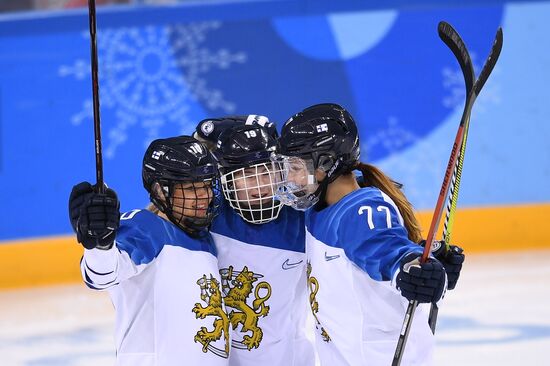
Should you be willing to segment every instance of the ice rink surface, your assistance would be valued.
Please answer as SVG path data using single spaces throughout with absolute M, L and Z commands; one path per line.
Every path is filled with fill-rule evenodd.
M 455 291 L 448 293 L 440 309 L 437 332 L 436 365 L 455 366 L 496 365 L 500 366 L 523 365 L 548 365 L 550 346 L 550 251 L 532 251 L 524 253 L 470 255 L 463 270 L 462 277 Z M 113 330 L 114 312 L 107 294 L 95 292 L 81 285 L 60 286 L 4 291 L 0 291 L 0 362 L 2 366 L 68 365 L 73 366 L 112 365 L 114 360 Z

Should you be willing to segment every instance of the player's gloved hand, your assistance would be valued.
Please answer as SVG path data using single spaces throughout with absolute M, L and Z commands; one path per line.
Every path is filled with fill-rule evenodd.
M 401 260 L 400 271 L 397 276 L 396 284 L 402 295 L 409 300 L 416 300 L 421 303 L 428 303 L 437 302 L 442 296 L 444 292 L 446 281 L 445 270 L 442 264 L 436 259 L 430 258 L 424 263 L 420 263 L 421 254 L 417 253 L 409 253 Z
M 460 275 L 460 273 L 465 256 L 461 247 L 455 245 L 451 245 L 447 248 L 445 241 L 441 240 L 442 241 L 434 241 L 431 250 L 432 255 L 443 264 L 447 275 L 448 283 L 448 289 L 451 290 L 455 288 Z M 425 240 L 419 243 L 423 246 L 425 246 Z
M 103 194 L 96 193 L 94 186 L 87 182 L 81 182 L 73 187 L 69 200 L 69 213 L 71 224 L 77 235 L 77 240 L 87 249 L 91 249 L 96 248 L 105 250 L 110 249 L 113 245 L 120 220 L 120 205 L 116 193 L 111 189 L 107 188 Z

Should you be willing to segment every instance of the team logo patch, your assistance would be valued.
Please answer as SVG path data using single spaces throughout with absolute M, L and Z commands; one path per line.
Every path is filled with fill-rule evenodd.
M 200 298 L 206 306 L 196 303 L 191 312 L 195 313 L 197 319 L 204 319 L 208 316 L 216 317 L 213 323 L 214 328 L 210 331 L 205 327 L 201 327 L 194 337 L 194 342 L 202 344 L 202 352 L 211 352 L 223 358 L 228 358 L 229 352 L 229 319 L 224 310 L 223 303 L 223 298 L 220 289 L 218 280 L 211 275 L 209 279 L 204 274 L 197 282 L 200 288 Z
M 322 326 L 318 318 L 317 314 L 319 310 L 319 305 L 316 299 L 316 295 L 319 290 L 319 285 L 318 281 L 315 277 L 311 276 L 312 268 L 311 264 L 308 260 L 307 265 L 307 272 L 306 270 L 308 285 L 310 292 L 309 300 L 312 313 L 315 319 L 315 325 L 317 330 L 320 334 L 322 338 L 325 342 L 330 342 L 331 340 L 330 336 Z
M 214 129 L 214 125 L 212 121 L 207 121 L 201 125 L 201 130 L 205 136 L 208 136 Z
M 441 247 L 442 246 L 442 242 L 437 240 L 434 240 L 432 243 L 431 248 L 431 252 L 434 253 L 438 251 Z
M 157 160 L 161 159 L 159 158 L 165 154 L 165 152 L 163 151 L 154 151 L 151 156 L 153 159 Z
M 316 127 L 317 132 L 324 132 L 328 131 L 328 125 L 325 123 L 318 125 Z
M 263 336 L 263 332 L 258 323 L 260 318 L 268 316 L 270 307 L 266 305 L 266 301 L 271 297 L 271 285 L 265 281 L 253 284 L 264 275 L 254 273 L 245 266 L 240 272 L 234 271 L 232 266 L 220 270 L 224 299 L 226 307 L 234 309 L 229 313 L 229 320 L 232 326 L 233 330 L 237 330 L 237 334 L 242 334 L 242 338 L 235 338 L 235 331 L 233 334 L 232 346 L 237 349 L 249 350 L 256 349 L 260 346 Z M 254 294 L 251 304 L 247 303 L 247 299 L 253 292 Z

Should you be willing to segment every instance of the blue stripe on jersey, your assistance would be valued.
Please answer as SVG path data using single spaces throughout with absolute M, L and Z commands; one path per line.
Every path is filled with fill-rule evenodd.
M 277 219 L 267 223 L 261 224 L 254 224 L 244 221 L 224 200 L 219 214 L 215 219 L 211 228 L 211 232 L 225 236 L 242 242 L 248 244 L 263 246 L 303 253 L 305 252 L 305 227 L 304 214 L 287 206 L 282 208 Z
M 336 203 L 320 211 L 311 209 L 306 212 L 306 226 L 309 232 L 318 240 L 330 246 L 343 249 L 349 259 L 366 272 L 375 280 L 390 280 L 399 266 L 399 261 L 406 253 L 413 252 L 422 253 L 422 247 L 409 240 L 407 230 L 399 222 L 397 210 L 393 205 L 385 200 L 380 190 L 372 187 L 366 187 L 355 191 L 347 195 Z
M 209 234 L 196 238 L 191 237 L 182 230 L 170 222 L 147 210 L 140 210 L 138 211 L 132 211 L 121 216 L 121 224 L 116 236 L 116 245 L 118 249 L 127 252 L 129 256 L 135 264 L 146 264 L 152 261 L 160 252 L 165 245 L 177 246 L 191 250 L 209 252 L 216 256 L 215 246 Z
M 86 272 L 90 271 L 92 273 L 98 276 L 104 276 L 115 273 L 118 268 L 118 262 L 116 263 L 117 267 L 112 271 L 104 273 L 100 273 L 95 271 L 88 266 L 85 260 L 84 261 L 84 265 L 86 269 Z

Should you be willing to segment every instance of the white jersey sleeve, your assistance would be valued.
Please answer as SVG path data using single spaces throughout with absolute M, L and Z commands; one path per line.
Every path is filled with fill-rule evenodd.
M 148 211 L 144 210 L 123 216 L 114 247 L 108 251 L 90 250 L 85 252 L 81 265 L 85 283 L 93 289 L 107 289 L 116 312 L 115 323 L 115 338 L 117 354 L 116 366 L 159 366 L 178 366 L 183 364 L 209 366 L 227 366 L 231 347 L 229 316 L 225 312 L 215 247 L 210 235 L 206 232 L 197 237 L 192 237 L 171 223 Z
M 146 268 L 149 263 L 161 252 L 163 240 L 157 240 L 167 235 L 163 232 L 164 228 L 157 225 L 151 225 L 147 215 L 136 215 L 143 210 L 133 210 L 121 215 L 121 224 L 116 237 L 114 246 L 110 250 L 90 249 L 85 249 L 81 264 L 81 270 L 84 281 L 88 287 L 98 290 L 102 290 L 118 284 L 123 281 L 137 275 Z

